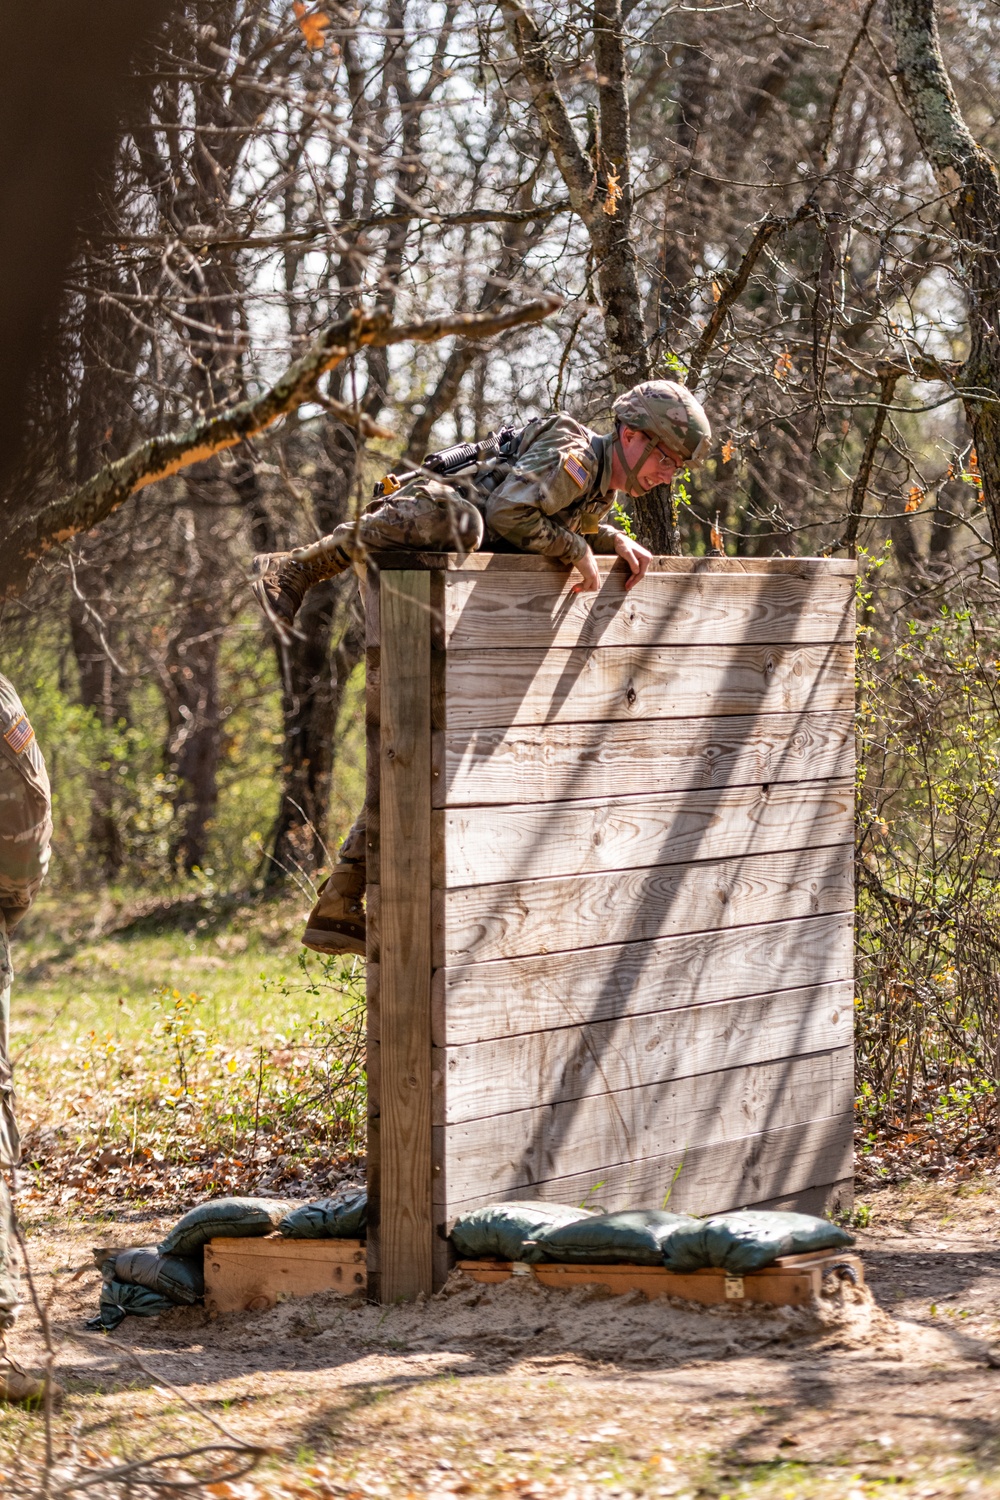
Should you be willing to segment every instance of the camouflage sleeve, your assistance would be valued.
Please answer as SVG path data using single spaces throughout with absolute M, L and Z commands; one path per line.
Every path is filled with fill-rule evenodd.
M 524 477 L 514 473 L 486 500 L 486 523 L 490 529 L 525 552 L 536 553 L 574 563 L 588 551 L 586 540 L 565 527 L 543 509 L 544 489 L 547 480 Z
M 616 542 L 624 533 L 618 528 L 608 523 L 601 523 L 596 534 L 589 536 L 590 546 L 595 554 L 602 555 L 609 555 L 616 553 Z
M 47 870 L 52 827 L 50 789 L 44 761 L 24 710 L 7 679 L 0 677 L 0 909 L 10 931 L 29 908 Z
M 595 477 L 597 460 L 588 446 L 589 432 L 568 416 L 560 415 L 546 422 L 517 459 L 516 468 L 486 501 L 486 523 L 494 532 L 522 550 L 574 563 L 589 550 L 586 540 L 559 520 L 560 512 L 568 511 L 586 494 Z

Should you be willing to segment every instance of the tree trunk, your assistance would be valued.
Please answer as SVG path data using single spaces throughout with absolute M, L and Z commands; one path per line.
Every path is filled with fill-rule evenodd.
M 890 0 L 889 12 L 897 56 L 897 71 L 908 112 L 919 142 L 948 201 L 958 240 L 958 254 L 968 306 L 970 351 L 958 383 L 973 434 L 985 505 L 989 516 L 995 551 L 1000 541 L 1000 180 L 994 160 L 974 139 L 962 115 L 942 57 L 934 0 Z
M 168 715 L 167 766 L 178 781 L 174 801 L 175 821 L 170 840 L 171 865 L 189 875 L 206 864 L 210 831 L 218 800 L 217 774 L 220 756 L 222 719 L 218 677 L 218 661 L 222 624 L 218 608 L 219 580 L 209 515 L 197 505 L 177 515 L 177 524 L 183 528 L 182 544 L 176 567 L 178 619 L 167 646 L 164 665 L 164 691 Z
M 643 318 L 633 228 L 633 200 L 630 164 L 630 107 L 621 0 L 593 0 L 594 60 L 598 77 L 599 116 L 588 153 L 580 143 L 558 84 L 546 43 L 532 15 L 516 0 L 502 0 L 509 33 L 531 89 L 542 131 L 566 185 L 574 209 L 586 227 L 594 254 L 608 349 L 608 374 L 615 394 L 650 377 L 653 372 Z M 661 486 L 629 502 L 638 537 L 656 553 L 671 554 L 680 550 L 676 508 L 668 486 Z
M 77 665 L 81 703 L 93 711 L 105 729 L 110 729 L 129 716 L 127 683 L 112 660 L 107 643 L 101 639 L 102 630 L 91 611 L 95 609 L 106 627 L 108 617 L 103 606 L 111 606 L 106 585 L 107 570 L 78 565 L 75 570 L 74 588 L 69 611 L 71 643 Z M 91 767 L 88 777 L 91 798 L 89 846 L 103 881 L 113 880 L 120 874 L 124 861 L 124 846 L 115 808 L 115 767 Z

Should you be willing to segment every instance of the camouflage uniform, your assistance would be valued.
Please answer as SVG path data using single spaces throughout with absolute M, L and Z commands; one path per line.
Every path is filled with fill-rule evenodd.
M 9 1056 L 9 1021 L 12 968 L 9 935 L 31 905 L 47 869 L 52 826 L 49 783 L 43 759 L 24 709 L 10 682 L 0 674 L 0 1335 L 13 1324 L 18 1302 L 17 1279 L 12 1253 L 11 1205 L 8 1181 L 20 1159 L 12 1069 Z
M 610 482 L 616 445 L 628 485 L 661 443 L 680 464 L 702 460 L 711 433 L 703 408 L 686 388 L 673 381 L 647 381 L 622 394 L 612 406 L 616 421 L 646 435 L 646 449 L 632 465 L 626 461 L 618 429 L 604 437 L 564 413 L 554 413 L 534 421 L 514 434 L 509 448 L 443 480 L 414 475 L 386 498 L 374 501 L 355 522 L 345 523 L 310 547 L 255 558 L 255 594 L 280 633 L 291 623 L 307 589 L 377 552 L 396 548 L 455 551 L 516 551 L 539 554 L 574 566 L 589 552 L 614 554 L 621 532 L 605 520 L 616 498 Z M 364 809 L 341 846 L 339 862 L 322 888 L 302 942 L 320 951 L 364 953 L 365 817 Z
M 314 544 L 289 554 L 294 561 L 316 565 L 317 580 L 344 571 L 356 557 L 361 561 L 371 552 L 400 548 L 437 551 L 511 550 L 537 553 L 572 564 L 583 556 L 589 543 L 593 551 L 614 552 L 616 529 L 603 523 L 615 497 L 610 487 L 612 438 L 599 435 L 566 414 L 554 414 L 531 423 L 515 435 L 513 459 L 491 458 L 470 472 L 447 482 L 418 476 L 406 482 L 390 496 L 372 502 L 355 522 L 346 522 Z

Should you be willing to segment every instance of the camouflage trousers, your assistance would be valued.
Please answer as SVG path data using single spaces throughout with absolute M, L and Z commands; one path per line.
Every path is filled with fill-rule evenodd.
M 452 487 L 431 479 L 421 479 L 405 485 L 393 495 L 371 502 L 356 521 L 342 523 L 333 532 L 307 547 L 296 549 L 291 555 L 298 561 L 324 560 L 332 577 L 344 571 L 355 561 L 364 562 L 368 553 L 393 549 L 470 552 L 478 548 L 484 536 L 484 520 L 473 502 Z
M 472 552 L 480 546 L 485 531 L 482 516 L 474 503 L 451 486 L 426 478 L 409 483 L 391 496 L 372 502 L 355 522 L 346 522 L 311 546 L 294 551 L 294 558 L 305 561 L 322 558 L 329 567 L 330 576 L 344 571 L 356 560 L 363 562 L 368 553 L 394 549 Z M 339 862 L 364 869 L 366 856 L 366 811 L 364 807 L 339 850 Z
M 348 864 L 364 873 L 366 872 L 366 835 L 367 807 L 363 806 L 361 811 L 344 840 L 339 851 L 339 863 Z
M 8 932 L 4 917 L 0 913 L 0 1337 L 14 1322 L 19 1299 L 10 1185 L 13 1173 L 20 1159 L 20 1142 L 15 1115 L 15 1099 L 12 1067 L 9 1056 L 9 1023 L 11 988 L 13 973 Z

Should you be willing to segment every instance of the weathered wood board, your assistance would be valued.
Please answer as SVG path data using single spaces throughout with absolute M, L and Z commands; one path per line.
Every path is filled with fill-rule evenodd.
M 790 1307 L 808 1305 L 821 1293 L 825 1278 L 847 1276 L 856 1285 L 864 1285 L 864 1271 L 860 1257 L 850 1252 L 830 1252 L 781 1258 L 765 1269 L 743 1275 L 733 1275 L 721 1269 L 712 1268 L 690 1273 L 670 1272 L 666 1268 L 624 1264 L 582 1265 L 543 1263 L 531 1265 L 499 1261 L 460 1261 L 459 1268 L 475 1281 L 489 1285 L 505 1281 L 516 1275 L 528 1277 L 541 1285 L 561 1289 L 596 1285 L 605 1287 L 615 1296 L 641 1291 L 649 1300 L 668 1295 L 708 1306 L 729 1302 L 747 1302 Z
M 204 1249 L 205 1305 L 209 1312 L 262 1311 L 288 1298 L 333 1291 L 346 1296 L 362 1293 L 366 1290 L 366 1254 L 364 1245 L 356 1240 L 222 1239 L 212 1240 Z
M 370 776 L 369 794 L 370 1170 L 369 1288 L 386 1301 L 441 1282 L 451 1264 L 446 1230 L 460 1211 L 512 1195 L 616 1208 L 664 1204 L 696 1213 L 753 1204 L 809 1207 L 850 1200 L 852 1154 L 854 565 L 838 559 L 657 559 L 640 585 L 626 593 L 624 565 L 600 558 L 601 591 L 574 595 L 568 570 L 534 557 L 387 555 L 367 590 Z M 396 721 L 401 701 L 427 743 L 399 772 Z
M 854 713 L 845 712 L 748 715 L 658 721 L 653 733 L 645 722 L 519 725 L 463 731 L 436 731 L 433 737 L 433 806 L 452 807 L 556 802 L 574 798 L 623 796 L 705 788 L 842 778 L 851 774 L 854 752 Z

